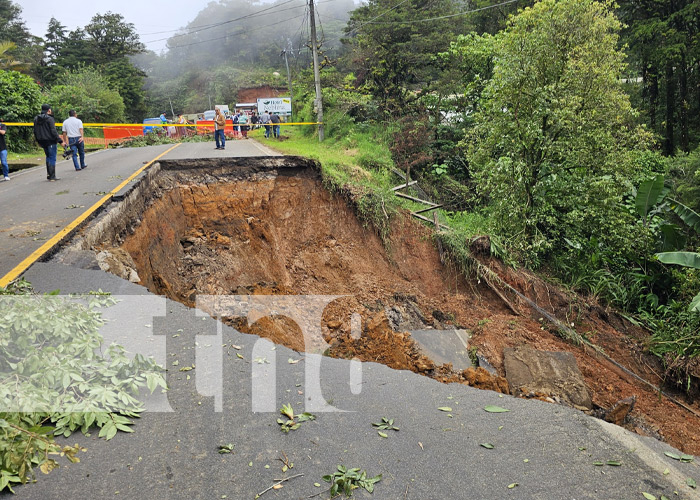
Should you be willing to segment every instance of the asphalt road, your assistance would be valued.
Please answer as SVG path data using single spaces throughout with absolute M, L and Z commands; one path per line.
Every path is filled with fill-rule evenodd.
M 172 144 L 139 148 L 126 148 L 102 150 L 86 155 L 87 170 L 75 171 L 71 159 L 57 163 L 57 176 L 61 180 L 54 182 L 47 181 L 45 167 L 41 166 L 20 171 L 11 175 L 11 181 L 0 182 L 0 205 L 2 212 L 0 231 L 0 277 L 4 276 L 68 224 L 78 217 L 145 164 L 172 148 Z M 254 140 L 229 140 L 225 151 L 215 150 L 214 142 L 198 143 L 183 143 L 162 157 L 166 159 L 274 155 L 272 151 Z
M 338 465 L 363 468 L 370 475 L 383 474 L 372 495 L 356 489 L 353 497 L 385 499 L 644 499 L 643 493 L 672 498 L 699 499 L 700 495 L 686 484 L 688 477 L 700 482 L 699 462 L 681 463 L 663 455 L 673 448 L 562 406 L 505 396 L 457 384 L 446 385 L 410 372 L 393 370 L 382 365 L 300 354 L 228 327 L 198 311 L 149 293 L 146 289 L 97 270 L 79 269 L 50 260 L 33 265 L 24 276 L 40 291 L 82 292 L 99 289 L 112 292 L 121 302 L 103 312 L 110 321 L 102 328 L 106 338 L 120 341 L 129 351 L 151 354 L 168 367 L 169 392 L 146 399 L 148 411 L 134 424 L 134 434 L 119 433 L 111 442 L 77 433 L 64 442 L 87 447 L 78 464 L 67 463 L 32 484 L 15 488 L 19 499 L 71 498 L 251 499 L 286 476 L 282 489 L 267 491 L 262 498 L 295 499 L 329 497 L 323 475 L 334 473 Z M 121 163 L 129 163 L 131 171 L 168 148 L 158 147 L 146 150 L 106 152 L 89 157 L 96 189 L 105 184 Z M 318 418 L 285 435 L 276 423 L 280 406 L 290 402 L 298 413 L 320 400 L 337 411 L 313 411 Z M 34 171 L 25 181 L 36 189 L 48 189 L 40 198 L 52 201 L 46 214 L 66 209 L 54 191 L 63 185 L 42 181 L 43 171 Z M 174 149 L 167 158 L 212 156 L 219 152 L 200 144 Z M 384 418 L 393 418 L 400 431 L 388 431 L 384 439 L 371 424 Z M 79 201 L 88 187 L 65 183 Z M 486 413 L 487 404 L 509 409 L 506 413 Z M 234 444 L 232 454 L 218 454 L 219 445 Z M 619 461 L 621 466 L 595 466 L 594 461 Z M 283 473 L 281 459 L 295 466 Z

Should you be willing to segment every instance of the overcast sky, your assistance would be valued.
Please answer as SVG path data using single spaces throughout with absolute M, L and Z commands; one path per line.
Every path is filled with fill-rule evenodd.
M 54 17 L 71 31 L 78 27 L 86 26 L 95 14 L 104 14 L 109 11 L 121 14 L 126 22 L 133 23 L 141 39 L 148 49 L 158 52 L 165 48 L 166 38 L 195 18 L 198 12 L 208 4 L 210 0 L 121 0 L 117 1 L 91 0 L 12 0 L 22 8 L 21 16 L 30 32 L 35 35 L 43 37 L 46 33 L 49 20 Z

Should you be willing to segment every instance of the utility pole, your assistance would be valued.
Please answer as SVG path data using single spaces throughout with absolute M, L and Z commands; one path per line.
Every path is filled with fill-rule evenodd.
M 293 107 L 294 101 L 293 96 L 292 81 L 288 63 L 287 51 L 285 48 L 282 52 L 283 57 L 284 56 L 286 68 L 288 79 L 288 83 L 290 98 Z M 290 120 L 294 121 L 293 120 L 292 116 L 290 116 Z
M 314 0 L 309 0 L 310 22 L 311 29 L 313 62 L 316 98 L 317 114 L 317 120 L 319 123 L 318 130 L 319 140 L 321 143 L 324 139 L 323 116 L 321 87 L 320 80 L 320 72 L 318 60 L 317 42 L 317 38 L 315 20 L 315 13 Z

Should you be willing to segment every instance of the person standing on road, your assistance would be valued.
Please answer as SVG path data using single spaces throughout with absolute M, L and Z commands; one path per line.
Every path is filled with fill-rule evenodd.
M 181 114 L 179 114 L 178 117 L 178 122 L 181 126 L 177 128 L 177 135 L 182 138 L 188 135 L 188 130 L 186 126 L 189 123 L 185 117 Z
M 275 138 L 279 138 L 280 134 L 280 125 L 279 125 L 281 121 L 279 115 L 278 117 L 277 113 L 274 113 L 270 116 L 270 120 L 273 125 L 272 127 L 273 129 L 273 134 Z
M 260 118 L 260 123 L 264 125 L 265 131 L 265 138 L 269 138 L 270 136 L 270 128 L 271 130 L 270 121 L 270 117 L 269 113 L 266 109 Z
M 239 119 L 240 115 L 239 112 L 237 112 L 232 116 L 232 120 L 234 132 L 234 136 L 239 139 L 240 133 Z
M 225 149 L 225 136 L 224 132 L 226 123 L 225 117 L 218 107 L 216 108 L 214 121 L 215 131 L 214 133 L 215 137 L 216 149 L 221 150 Z
M 41 113 L 35 117 L 34 121 L 33 130 L 36 141 L 43 149 L 46 157 L 47 179 L 50 181 L 60 180 L 55 176 L 55 171 L 57 151 L 57 144 L 63 144 L 63 141 L 57 132 L 52 110 L 49 104 L 42 104 Z
M 77 112 L 74 110 L 69 110 L 69 118 L 63 122 L 62 127 L 63 142 L 69 146 L 71 150 L 74 167 L 76 171 L 80 171 L 86 168 L 85 159 L 83 127 L 83 122 L 77 118 Z M 78 155 L 80 160 L 80 166 L 78 163 Z
M 248 122 L 248 117 L 245 111 L 242 111 L 239 116 L 239 122 L 240 126 L 241 134 L 244 139 L 245 139 L 249 138 L 247 136 L 249 128 L 247 124 Z
M 161 127 L 165 133 L 166 137 L 170 137 L 170 129 L 167 125 L 169 122 L 166 117 L 166 112 L 162 112 L 159 116 L 160 121 L 163 126 Z
M 6 139 L 5 137 L 7 129 L 5 125 L 1 116 L 0 117 L 0 163 L 2 166 L 2 171 L 5 182 L 10 180 L 9 173 L 9 166 L 7 160 L 8 151 L 6 145 Z

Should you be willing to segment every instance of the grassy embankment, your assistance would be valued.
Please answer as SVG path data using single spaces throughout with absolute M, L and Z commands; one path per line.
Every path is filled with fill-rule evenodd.
M 331 137 L 319 144 L 317 136 L 305 135 L 300 127 L 282 127 L 282 140 L 265 139 L 262 129 L 254 131 L 251 135 L 263 144 L 284 154 L 308 157 L 317 160 L 320 164 L 324 184 L 330 191 L 342 193 L 355 204 L 358 215 L 363 222 L 374 227 L 384 239 L 390 230 L 390 219 L 402 205 L 401 200 L 394 195 L 391 189 L 400 181 L 390 170 L 393 163 L 385 141 L 380 137 L 375 139 L 374 131 L 366 132 L 354 132 L 339 139 Z
M 343 134 L 341 138 L 331 137 L 319 144 L 317 136 L 305 135 L 299 127 L 282 128 L 283 140 L 265 139 L 261 129 L 251 134 L 264 144 L 285 154 L 305 156 L 318 160 L 321 166 L 324 182 L 330 190 L 348 194 L 356 205 L 358 215 L 363 222 L 373 226 L 384 239 L 390 230 L 391 216 L 401 209 L 418 210 L 426 206 L 396 196 L 391 188 L 400 184 L 402 179 L 391 171 L 394 166 L 389 149 L 392 132 L 390 128 L 377 125 L 362 127 Z M 438 210 L 440 222 L 451 229 L 437 233 L 445 248 L 457 264 L 466 270 L 471 267 L 471 257 L 464 243 L 465 239 L 486 232 L 486 220 L 479 214 Z M 420 196 L 410 188 L 403 191 L 414 196 Z

